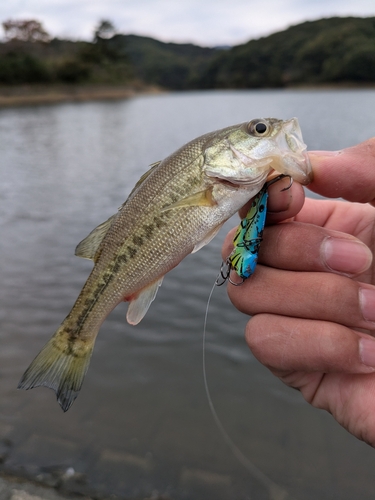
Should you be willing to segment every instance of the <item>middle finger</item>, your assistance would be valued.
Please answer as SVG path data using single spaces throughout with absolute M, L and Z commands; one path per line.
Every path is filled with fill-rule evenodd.
M 286 271 L 259 265 L 254 274 L 240 286 L 234 286 L 228 283 L 228 293 L 231 300 L 238 309 L 246 314 L 253 315 L 261 313 L 268 313 L 307 319 L 316 319 L 334 322 L 353 328 L 360 328 L 370 330 L 375 330 L 375 322 L 365 319 L 363 311 L 369 296 L 375 295 L 375 287 L 361 283 L 346 277 L 331 273 Z

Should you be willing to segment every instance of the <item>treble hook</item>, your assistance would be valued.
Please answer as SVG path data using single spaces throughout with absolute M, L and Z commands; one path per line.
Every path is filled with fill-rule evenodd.
M 232 267 L 230 262 L 228 258 L 225 262 L 222 262 L 219 275 L 217 277 L 215 283 L 216 286 L 221 286 L 228 280 L 230 284 L 235 285 L 233 286 L 238 286 L 242 285 L 245 281 L 245 279 L 241 277 L 242 281 L 238 283 L 232 281 L 230 277 L 230 272 L 232 268 Z
M 281 192 L 285 191 L 290 189 L 293 183 L 293 179 L 290 175 L 286 174 L 281 174 L 276 177 L 265 183 L 265 184 L 263 187 L 263 189 L 268 189 L 270 185 L 271 185 L 278 181 L 283 179 L 284 178 L 289 177 L 290 182 L 288 186 L 282 189 Z
M 229 283 L 235 286 L 240 286 L 244 283 L 246 278 L 241 277 L 242 281 L 237 283 L 232 281 L 229 275 L 228 279 Z
M 220 272 L 216 279 L 215 284 L 217 286 L 221 286 L 226 282 L 230 275 L 231 265 L 228 259 L 224 262 L 224 260 L 221 265 Z M 221 279 L 222 281 L 219 280 Z

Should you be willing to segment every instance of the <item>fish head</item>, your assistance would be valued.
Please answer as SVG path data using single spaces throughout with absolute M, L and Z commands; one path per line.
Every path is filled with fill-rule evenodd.
M 297 119 L 283 120 L 270 118 L 266 119 L 257 119 L 232 127 L 223 130 L 216 136 L 211 137 L 204 150 L 204 161 L 203 170 L 207 176 L 227 181 L 235 185 L 257 186 L 261 187 L 267 177 L 272 172 L 288 175 L 296 181 L 305 185 L 312 181 L 312 169 L 302 137 L 301 130 Z

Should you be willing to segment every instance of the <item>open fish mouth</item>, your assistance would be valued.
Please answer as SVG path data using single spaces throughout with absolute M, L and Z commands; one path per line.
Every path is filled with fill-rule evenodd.
M 295 181 L 303 185 L 308 185 L 313 179 L 313 173 L 309 157 L 307 151 L 305 151 L 298 154 L 285 153 L 275 157 L 271 165 L 276 174 L 282 174 L 290 176 Z
M 306 185 L 310 183 L 313 179 L 312 166 L 307 151 L 307 147 L 302 138 L 302 133 L 297 119 L 293 118 L 283 123 L 282 131 L 275 138 L 275 142 L 279 153 L 273 157 L 272 167 L 277 173 L 288 175 L 301 184 Z

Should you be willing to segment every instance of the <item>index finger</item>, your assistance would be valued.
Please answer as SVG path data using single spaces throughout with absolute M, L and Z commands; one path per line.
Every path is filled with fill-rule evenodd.
M 315 151 L 309 152 L 309 157 L 313 168 L 314 178 L 308 188 L 317 193 L 330 198 L 343 198 L 349 201 L 375 204 L 375 137 L 358 145 L 344 149 L 340 151 Z
M 291 182 L 288 176 L 278 182 L 271 184 L 268 190 L 269 196 L 267 206 L 267 224 L 276 223 L 294 217 L 301 209 L 305 200 L 304 189 L 300 184 Z M 252 199 L 245 206 L 240 209 L 239 214 L 241 218 L 245 217 L 252 204 Z

